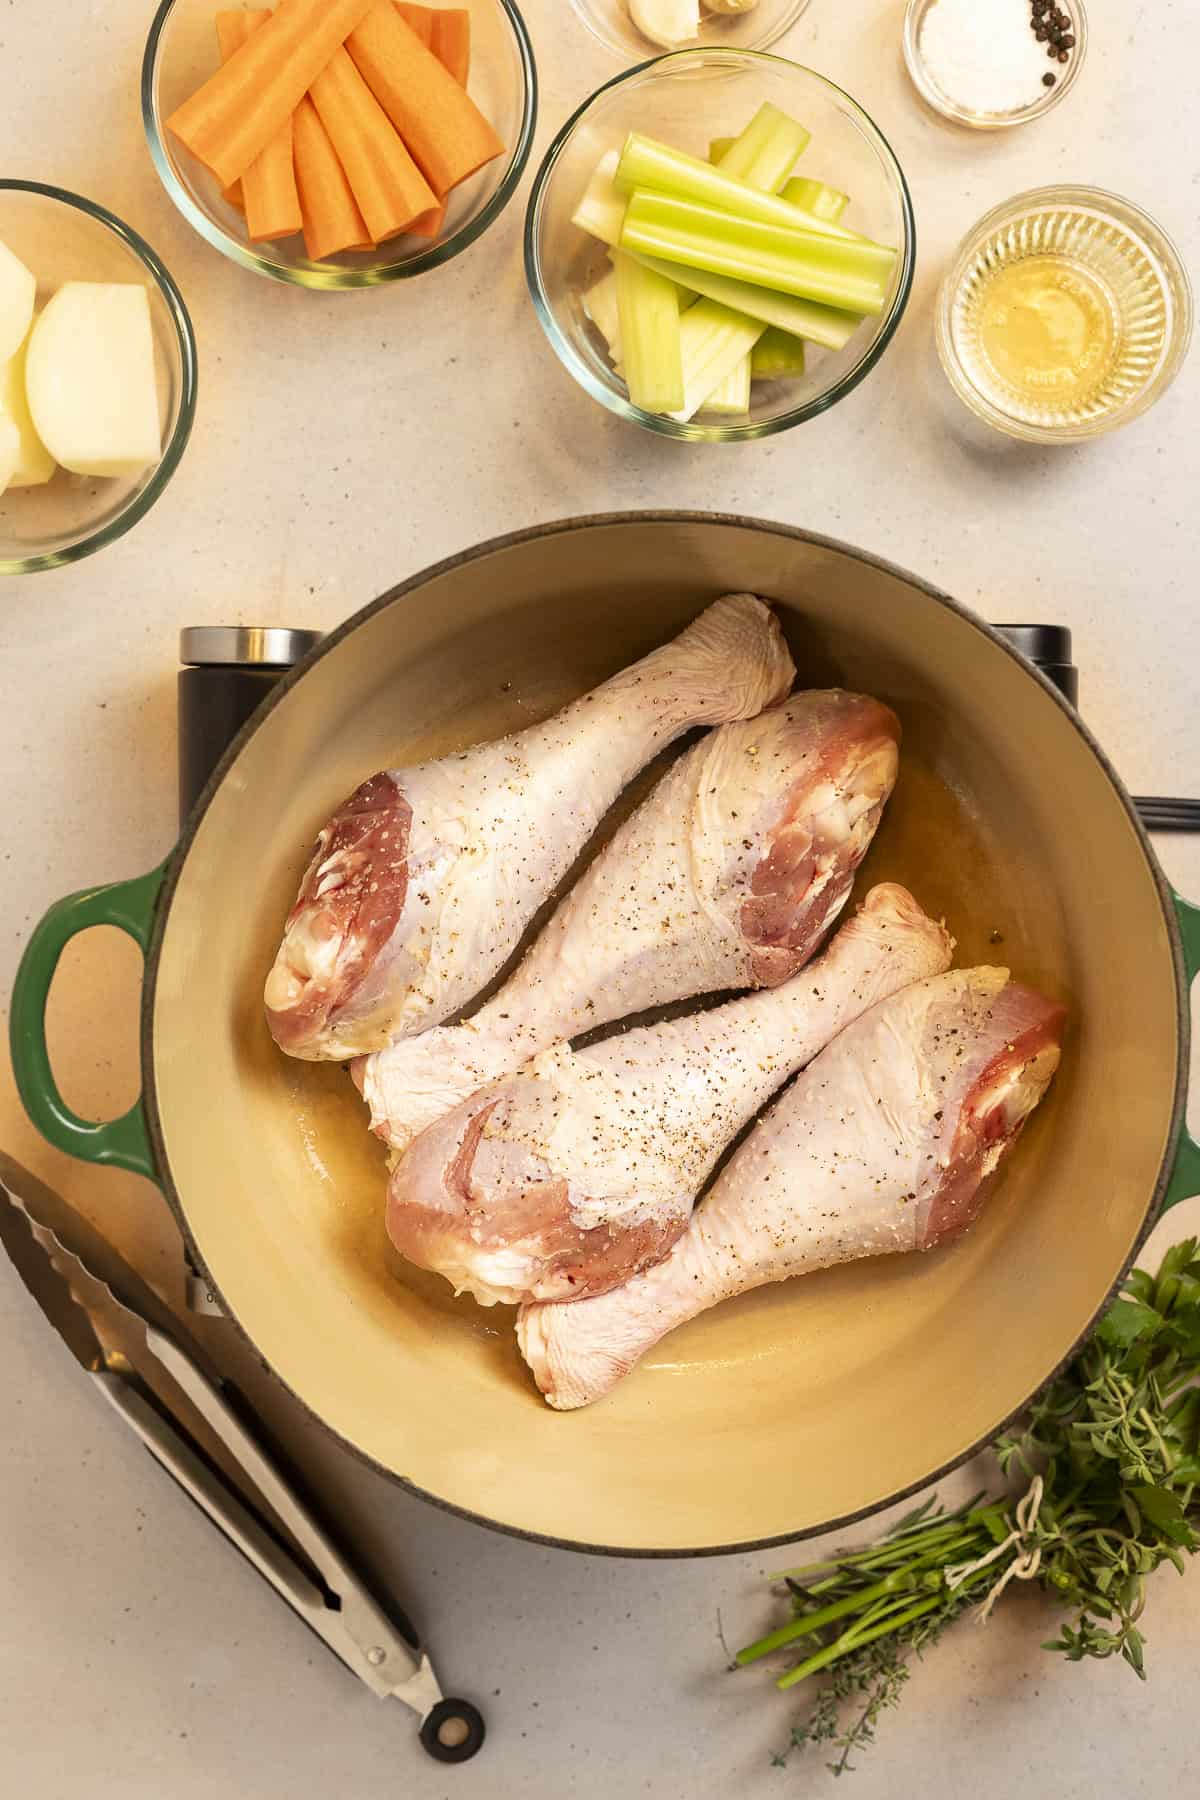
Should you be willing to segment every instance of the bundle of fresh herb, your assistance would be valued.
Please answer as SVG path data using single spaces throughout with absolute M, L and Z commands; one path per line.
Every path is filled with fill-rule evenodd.
M 1002 1473 L 1022 1491 L 977 1499 L 950 1513 L 930 1501 L 876 1545 L 784 1573 L 793 1615 L 789 1622 L 736 1655 L 740 1666 L 796 1644 L 804 1656 L 777 1679 L 783 1690 L 815 1677 L 818 1685 L 809 1715 L 793 1730 L 789 1750 L 823 1742 L 839 1752 L 832 1771 L 845 1772 L 855 1751 L 872 1743 L 880 1714 L 899 1700 L 911 1658 L 933 1642 L 951 1621 L 972 1606 L 987 1612 L 1013 1578 L 1034 1581 L 1068 1612 L 1058 1637 L 1046 1646 L 1073 1661 L 1119 1654 L 1144 1678 L 1142 1618 L 1146 1579 L 1165 1561 L 1183 1572 L 1185 1556 L 1200 1549 L 1200 1262 L 1192 1238 L 1169 1250 L 1156 1278 L 1136 1270 L 1084 1350 L 1033 1404 L 1020 1429 L 992 1446 Z

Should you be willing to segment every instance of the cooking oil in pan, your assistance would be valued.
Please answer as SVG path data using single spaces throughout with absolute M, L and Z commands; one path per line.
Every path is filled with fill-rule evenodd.
M 1110 415 L 1122 411 L 1153 377 L 1165 352 L 1170 328 L 1170 303 L 1152 253 L 1131 227 L 1079 205 L 1048 204 L 1002 223 L 980 242 L 959 277 L 951 309 L 950 330 L 961 366 L 982 399 L 1014 422 L 1042 428 L 1101 428 Z

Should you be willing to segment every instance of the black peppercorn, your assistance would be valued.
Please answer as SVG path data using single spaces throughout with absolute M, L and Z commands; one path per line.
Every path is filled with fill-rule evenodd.
M 1043 76 L 1043 85 L 1049 88 L 1053 87 L 1056 83 L 1056 76 L 1052 73 L 1048 73 Z
M 1060 49 L 1057 53 L 1057 60 L 1062 64 L 1066 64 L 1069 60 L 1069 52 L 1065 49 Z
M 1040 25 L 1035 28 L 1035 35 L 1038 41 L 1046 41 L 1048 34 L 1047 30 L 1044 26 Z
M 1076 38 L 1070 34 L 1064 34 L 1061 39 L 1061 48 L 1069 51 L 1075 47 L 1076 43 Z

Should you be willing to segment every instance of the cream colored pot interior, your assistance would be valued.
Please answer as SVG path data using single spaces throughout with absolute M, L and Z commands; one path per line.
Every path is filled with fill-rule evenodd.
M 1117 1278 L 1143 1223 L 1170 1132 L 1179 1038 L 1172 961 L 1157 885 L 1118 797 L 1071 720 L 1010 657 L 963 619 L 894 573 L 776 530 L 712 521 L 605 523 L 507 544 L 434 575 L 351 630 L 277 705 L 230 769 L 191 843 L 167 919 L 153 1003 L 153 1081 L 169 1173 L 195 1244 L 229 1307 L 280 1377 L 352 1446 L 435 1498 L 504 1526 L 585 1545 L 675 1552 L 794 1535 L 868 1508 L 924 1480 L 993 1432 L 1068 1353 Z M 378 767 L 426 758 L 531 722 L 668 637 L 715 595 L 748 588 L 779 603 L 803 682 L 862 688 L 894 706 L 906 729 L 901 781 L 859 885 L 895 877 L 953 926 L 962 963 L 999 961 L 1068 1002 L 1073 1023 L 1063 1070 L 978 1227 L 959 1245 L 924 1257 L 866 1262 L 730 1303 L 670 1337 L 610 1399 L 579 1414 L 556 1416 L 540 1401 L 515 1351 L 507 1311 L 485 1311 L 393 1257 L 383 1229 L 384 1163 L 345 1071 L 290 1063 L 274 1050 L 260 1015 L 261 984 L 315 831 L 341 796 Z

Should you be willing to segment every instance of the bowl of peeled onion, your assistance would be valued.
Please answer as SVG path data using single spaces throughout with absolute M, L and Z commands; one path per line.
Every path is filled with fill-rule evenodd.
M 197 363 L 193 330 L 180 291 L 154 251 L 121 220 L 86 198 L 32 181 L 0 180 L 0 575 L 35 573 L 69 564 L 115 541 L 141 519 L 161 495 L 186 448 L 195 412 Z
M 763 49 L 773 44 L 800 19 L 810 0 L 572 0 L 576 12 L 595 37 L 626 60 L 641 60 L 657 51 L 705 47 Z
M 848 94 L 821 75 L 771 54 L 729 49 L 700 49 L 670 54 L 619 75 L 584 103 L 552 143 L 534 181 L 525 223 L 525 271 L 536 311 L 552 348 L 580 386 L 611 411 L 659 434 L 689 441 L 737 442 L 780 432 L 822 413 L 852 391 L 878 363 L 894 336 L 910 295 L 916 248 L 911 198 L 900 164 L 876 124 Z

